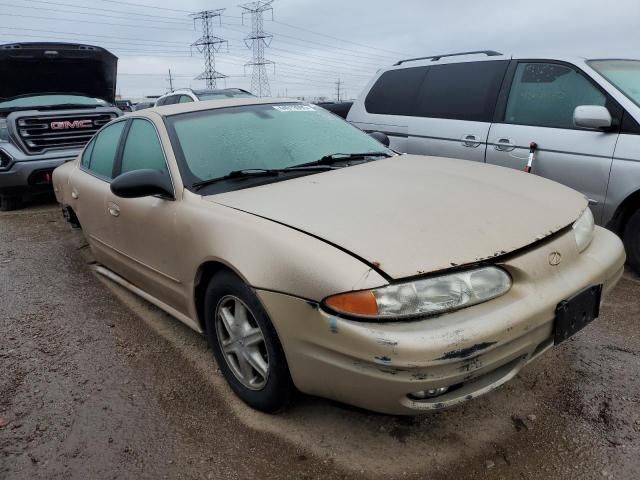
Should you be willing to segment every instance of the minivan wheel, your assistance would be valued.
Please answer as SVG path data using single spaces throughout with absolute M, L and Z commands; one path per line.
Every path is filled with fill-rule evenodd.
M 235 394 L 251 407 L 264 412 L 273 413 L 283 410 L 290 404 L 294 389 L 283 350 L 275 330 L 267 314 L 252 289 L 232 273 L 224 271 L 214 275 L 208 285 L 205 296 L 205 316 L 207 337 L 221 371 Z
M 18 209 L 21 203 L 21 198 L 16 195 L 0 195 L 0 211 L 12 211 Z
M 636 210 L 628 220 L 624 231 L 623 238 L 628 262 L 632 269 L 638 274 L 640 274 L 640 210 Z

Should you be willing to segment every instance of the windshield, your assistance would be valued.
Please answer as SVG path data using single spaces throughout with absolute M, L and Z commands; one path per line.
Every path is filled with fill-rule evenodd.
M 178 141 L 174 147 L 180 160 L 183 178 L 187 186 L 200 181 L 224 176 L 233 171 L 248 169 L 280 169 L 316 161 L 327 155 L 372 152 L 391 152 L 380 143 L 343 120 L 319 107 L 305 104 L 266 104 L 216 109 L 176 115 L 168 118 L 167 122 L 173 138 Z
M 615 87 L 619 90 L 636 104 L 640 106 L 640 60 L 594 60 L 587 63 L 604 77 Z
M 211 100 L 219 100 L 229 98 L 251 98 L 255 97 L 252 94 L 243 92 L 221 92 L 217 93 L 212 93 L 198 94 L 198 99 L 202 101 Z
M 103 106 L 108 105 L 106 102 L 100 99 L 77 95 L 59 94 L 50 94 L 46 95 L 39 95 L 20 97 L 5 101 L 0 102 L 0 108 L 37 107 L 63 105 L 67 104 L 93 106 Z

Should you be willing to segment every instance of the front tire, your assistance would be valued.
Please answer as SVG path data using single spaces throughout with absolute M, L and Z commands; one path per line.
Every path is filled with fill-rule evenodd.
M 252 289 L 231 272 L 223 271 L 213 276 L 207 287 L 205 298 L 205 316 L 207 337 L 219 367 L 234 393 L 251 407 L 264 412 L 273 413 L 283 410 L 290 404 L 294 389 L 285 356 L 276 332 L 266 312 Z
M 635 272 L 635 273 L 640 274 L 640 210 L 633 213 L 627 222 L 623 236 L 623 239 L 627 256 L 628 263 Z

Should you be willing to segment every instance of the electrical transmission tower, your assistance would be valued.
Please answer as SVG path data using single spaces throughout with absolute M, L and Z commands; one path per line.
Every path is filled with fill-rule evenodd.
M 273 9 L 271 5 L 274 0 L 259 0 L 240 5 L 243 10 L 242 15 L 243 25 L 245 14 L 251 14 L 251 19 L 252 31 L 245 39 L 246 48 L 252 49 L 253 55 L 253 60 L 244 65 L 253 67 L 252 78 L 252 85 L 251 89 L 253 93 L 260 97 L 265 96 L 270 96 L 270 89 L 266 66 L 272 64 L 275 72 L 275 62 L 264 59 L 264 49 L 270 45 L 273 37 L 273 35 L 264 32 L 263 26 L 264 12 L 270 11 L 273 19 Z
M 342 97 L 341 96 L 342 92 L 342 88 L 344 81 L 343 83 L 339 77 L 336 83 L 336 94 L 337 102 L 340 102 Z
M 197 20 L 201 20 L 202 30 L 202 36 L 191 45 L 204 55 L 205 70 L 198 76 L 194 78 L 197 80 L 205 80 L 207 88 L 211 89 L 216 87 L 216 79 L 227 78 L 227 76 L 215 70 L 215 55 L 220 49 L 222 44 L 226 44 L 228 49 L 228 42 L 220 37 L 213 35 L 213 30 L 212 21 L 217 18 L 221 22 L 220 18 L 224 9 L 218 9 L 214 10 L 206 10 L 190 15 L 194 20 L 194 24 Z

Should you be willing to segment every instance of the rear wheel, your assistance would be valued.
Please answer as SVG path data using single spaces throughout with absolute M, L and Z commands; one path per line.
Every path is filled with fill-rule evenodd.
M 19 208 L 21 204 L 21 197 L 16 195 L 0 195 L 0 211 L 10 211 L 15 210 Z
M 274 327 L 252 289 L 231 272 L 220 272 L 212 278 L 207 288 L 205 299 L 205 315 L 208 341 L 212 348 L 219 367 L 233 391 L 246 403 L 255 409 L 270 413 L 282 410 L 290 403 L 294 389 L 285 356 Z
M 623 238 L 627 255 L 628 262 L 632 269 L 638 274 L 640 274 L 640 210 L 633 213 L 627 222 L 624 233 Z

